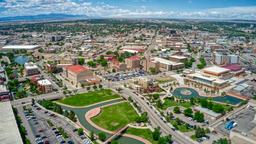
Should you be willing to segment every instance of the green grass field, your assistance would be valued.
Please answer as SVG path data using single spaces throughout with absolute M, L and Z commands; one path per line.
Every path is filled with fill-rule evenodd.
M 127 102 L 123 102 L 125 103 L 121 103 L 103 108 L 101 113 L 97 116 L 93 118 L 92 119 L 93 122 L 99 126 L 105 129 L 112 131 L 114 131 L 121 128 L 130 123 L 135 122 L 135 121 L 138 116 L 138 115 L 131 105 Z
M 130 134 L 141 137 L 148 140 L 149 141 L 153 144 L 157 144 L 158 142 L 153 140 L 152 133 L 150 129 L 142 129 L 132 128 L 128 128 L 125 133 L 128 134 Z
M 108 89 L 101 89 L 103 90 L 99 90 L 88 92 L 89 93 L 78 94 L 74 96 L 62 99 L 63 100 L 58 100 L 58 102 L 68 105 L 73 106 L 86 106 L 92 104 L 93 104 L 104 101 L 117 98 L 121 97 L 117 94 Z

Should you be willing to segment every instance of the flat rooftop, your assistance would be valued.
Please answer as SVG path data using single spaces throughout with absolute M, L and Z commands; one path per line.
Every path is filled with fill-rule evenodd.
M 170 58 L 181 59 L 186 59 L 186 57 L 185 56 L 177 55 L 174 55 L 170 56 Z
M 39 45 L 7 45 L 1 48 L 4 49 L 8 49 L 23 50 L 33 50 L 39 48 Z
M 24 69 L 38 69 L 38 67 L 35 63 L 29 62 L 31 63 L 25 63 L 24 67 L 26 68 Z
M 1 112 L 0 121 L 0 143 L 5 144 L 23 144 L 18 128 L 11 105 L 10 101 L 6 101 L 8 102 L 1 102 L 0 105 L 0 114 Z
M 220 67 L 218 66 L 210 66 L 212 67 L 208 67 L 202 70 L 205 72 L 213 73 L 217 74 L 220 74 L 225 73 L 231 71 L 229 69 Z
M 153 60 L 155 62 L 157 62 L 168 65 L 179 65 L 184 63 L 179 63 L 165 59 L 157 57 L 154 57 Z
M 51 85 L 51 82 L 47 79 L 42 79 L 44 80 L 40 80 L 39 79 L 38 84 L 43 86 L 50 85 Z

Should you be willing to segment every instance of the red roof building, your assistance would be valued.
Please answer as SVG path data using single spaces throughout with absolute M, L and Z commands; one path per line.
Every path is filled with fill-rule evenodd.
M 78 73 L 89 70 L 89 68 L 84 67 L 80 65 L 70 65 L 72 66 L 68 66 L 65 68 L 69 71 L 76 73 Z
M 73 65 L 69 66 L 63 67 L 63 71 L 62 76 L 63 76 L 68 79 L 71 83 L 75 85 L 79 85 L 82 82 L 86 81 L 86 79 L 87 79 L 94 76 L 93 72 L 88 68 L 86 67 L 84 67 L 80 65 Z
M 236 76 L 239 76 L 245 74 L 245 69 L 240 66 L 241 65 L 235 64 L 230 64 L 223 67 L 230 70 L 230 74 L 231 73 Z

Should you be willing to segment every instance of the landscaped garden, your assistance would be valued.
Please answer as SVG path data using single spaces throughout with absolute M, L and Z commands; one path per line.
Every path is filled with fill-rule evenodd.
M 125 103 L 121 103 L 106 107 L 102 108 L 102 110 L 100 114 L 92 119 L 93 122 L 99 126 L 103 128 L 108 130 L 113 131 L 117 130 L 127 125 L 127 124 L 135 122 L 139 116 L 134 109 L 128 102 L 123 102 Z
M 112 91 L 113 90 L 107 89 L 100 89 L 102 90 L 91 91 L 87 93 L 79 94 L 66 98 L 56 101 L 67 105 L 74 106 L 86 106 L 100 102 L 117 98 L 121 97 L 120 96 Z

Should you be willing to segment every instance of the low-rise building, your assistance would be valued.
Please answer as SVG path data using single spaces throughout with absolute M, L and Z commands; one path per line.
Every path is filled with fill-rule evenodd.
M 205 68 L 202 70 L 205 75 L 207 75 L 220 78 L 229 78 L 233 76 L 230 72 L 230 69 L 225 68 L 217 66 L 213 66 Z
M 191 74 L 188 74 L 184 79 L 184 83 L 188 85 L 197 85 L 198 87 L 202 87 L 204 89 L 215 90 L 219 90 L 224 88 L 228 86 L 229 84 L 230 83 L 226 80 L 221 79 L 214 77 L 208 76 L 201 73 L 195 73 Z
M 40 73 L 39 69 L 37 65 L 31 62 L 27 63 L 26 62 L 24 66 L 25 70 L 24 68 L 25 74 L 26 76 L 30 76 L 40 74 Z
M 110 67 L 116 71 L 126 71 L 127 69 L 127 65 L 124 63 L 122 63 L 115 59 L 113 59 L 110 64 Z
M 82 65 L 73 65 L 69 66 L 63 67 L 63 71 L 62 75 L 67 79 L 73 84 L 77 86 L 77 85 L 86 84 L 95 84 L 100 82 L 100 79 L 96 76 L 94 74 L 89 68 L 81 66 Z
M 187 57 L 178 55 L 173 55 L 169 57 L 170 60 L 176 62 L 185 62 L 187 59 Z
M 245 69 L 240 66 L 241 65 L 235 64 L 230 64 L 223 67 L 230 70 L 230 74 L 231 73 L 235 76 L 240 76 L 245 74 Z
M 141 67 L 140 62 L 140 57 L 138 56 L 133 56 L 125 59 L 125 64 L 126 64 L 128 69 L 139 69 Z
M 38 89 L 43 93 L 49 93 L 53 91 L 53 87 L 51 82 L 50 81 L 46 79 L 41 79 L 43 80 L 39 80 L 37 81 Z
M 162 71 L 167 71 L 176 70 L 184 68 L 184 64 L 179 62 L 176 62 L 161 58 L 157 57 L 154 57 L 152 60 L 153 63 L 159 63 L 159 70 Z

